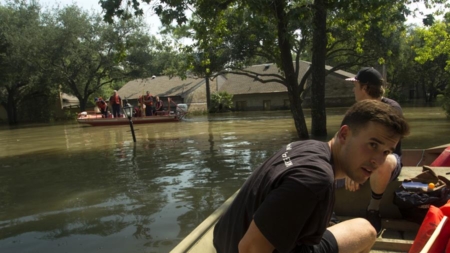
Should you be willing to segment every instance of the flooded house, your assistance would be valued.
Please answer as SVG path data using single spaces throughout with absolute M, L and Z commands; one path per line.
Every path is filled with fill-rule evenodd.
M 134 106 L 138 105 L 138 98 L 145 95 L 148 90 L 153 97 L 158 96 L 164 103 L 164 107 L 167 107 L 169 97 L 173 102 L 171 105 L 172 111 L 175 105 L 180 103 L 187 104 L 189 108 L 189 112 L 198 111 L 206 111 L 206 83 L 204 78 L 190 77 L 183 79 L 179 77 L 159 76 L 153 76 L 149 78 L 132 80 L 127 83 L 118 91 L 120 96 Z M 210 82 L 211 93 L 217 91 L 218 83 L 223 81 L 223 77 L 219 77 Z
M 225 82 L 220 86 L 219 91 L 228 93 L 233 95 L 234 110 L 241 111 L 268 110 L 286 110 L 290 108 L 290 103 L 286 86 L 279 82 L 275 81 L 274 75 L 281 75 L 279 68 L 274 64 L 263 64 L 259 65 L 254 65 L 244 69 L 245 71 L 260 74 L 259 78 L 265 80 L 274 80 L 264 83 L 259 81 L 254 78 L 245 75 L 235 74 L 227 74 Z M 345 81 L 345 78 L 352 77 L 356 74 L 343 71 L 336 71 L 327 75 L 325 82 L 325 102 L 327 107 L 332 107 L 349 106 L 354 102 L 353 83 Z M 311 85 L 311 78 L 308 78 L 305 87 L 305 91 L 303 97 L 303 107 L 307 109 L 310 105 L 311 97 L 310 89 Z M 299 82 L 310 66 L 310 62 L 300 61 Z M 331 66 L 326 66 L 327 71 L 331 69 Z

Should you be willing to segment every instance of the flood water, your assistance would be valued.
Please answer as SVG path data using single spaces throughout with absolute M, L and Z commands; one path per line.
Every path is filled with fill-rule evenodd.
M 283 145 L 297 139 L 292 118 L 288 112 L 254 112 L 250 113 L 233 113 L 208 116 L 191 116 L 183 122 L 140 125 L 135 125 L 137 142 L 133 143 L 129 126 L 101 127 L 81 127 L 75 123 L 62 125 L 21 127 L 12 129 L 6 127 L 0 128 L 0 252 L 21 252 L 129 252 L 168 252 L 238 189 L 254 168 Z M 412 128 L 412 135 L 403 141 L 403 148 L 426 148 L 450 142 L 450 120 L 446 119 L 444 112 L 438 107 L 404 108 L 404 113 Z M 331 136 L 337 130 L 345 109 L 328 109 L 328 130 Z

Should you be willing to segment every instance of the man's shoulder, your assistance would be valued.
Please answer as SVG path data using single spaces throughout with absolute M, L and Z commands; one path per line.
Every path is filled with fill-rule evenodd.
M 288 154 L 292 160 L 293 166 L 301 168 L 305 167 L 314 168 L 321 168 L 317 172 L 323 169 L 329 170 L 332 166 L 331 150 L 328 143 L 320 141 L 314 140 L 306 140 L 292 143 L 291 150 Z M 301 169 L 305 172 L 307 170 Z
M 393 99 L 385 97 L 383 97 L 381 101 L 392 106 L 400 107 L 401 108 L 400 104 L 396 101 Z
M 295 146 L 295 149 L 303 151 L 304 149 L 306 150 L 310 150 L 320 152 L 324 152 L 328 153 L 329 149 L 328 143 L 322 141 L 314 140 L 300 140 L 302 141 L 297 141 L 290 144 L 294 149 Z
M 394 100 L 389 98 L 383 97 L 381 101 L 392 106 L 393 107 L 399 110 L 400 111 L 402 111 L 402 109 L 400 105 L 397 101 Z

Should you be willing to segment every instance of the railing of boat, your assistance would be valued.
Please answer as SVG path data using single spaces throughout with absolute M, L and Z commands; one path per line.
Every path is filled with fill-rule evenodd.
M 198 226 L 185 238 L 169 253 L 184 253 L 189 252 L 195 247 L 197 243 L 202 240 L 206 233 L 211 231 L 216 223 L 220 217 L 228 208 L 236 196 L 239 191 L 238 190 L 207 218 Z M 207 252 L 209 253 L 213 251 L 208 251 L 202 245 L 202 252 Z M 207 240 L 210 242 L 209 246 L 212 246 L 212 241 Z

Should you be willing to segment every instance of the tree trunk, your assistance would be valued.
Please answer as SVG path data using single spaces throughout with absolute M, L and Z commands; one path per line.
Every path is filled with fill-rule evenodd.
M 309 139 L 308 129 L 307 128 L 301 103 L 302 103 L 300 96 L 302 89 L 298 83 L 298 77 L 294 69 L 293 60 L 291 52 L 291 47 L 287 30 L 287 24 L 288 20 L 284 11 L 285 3 L 284 1 L 276 1 L 275 8 L 276 15 L 278 19 L 277 29 L 278 35 L 278 46 L 280 51 L 281 61 L 281 68 L 285 74 L 286 82 L 285 84 L 288 90 L 288 94 L 290 101 L 290 106 L 298 136 L 301 139 Z
M 209 112 L 210 108 L 210 103 L 211 105 L 210 98 L 210 87 L 209 76 L 207 76 L 205 77 L 206 89 L 206 94 L 207 108 L 207 112 Z
M 327 136 L 326 119 L 325 96 L 325 64 L 327 39 L 326 34 L 326 13 L 325 0 L 314 0 L 315 11 L 313 21 L 314 29 L 313 36 L 312 59 L 312 76 L 311 99 L 311 120 L 312 118 L 311 132 L 313 136 Z
M 10 90 L 8 92 L 8 102 L 5 104 L 3 104 L 7 112 L 8 120 L 9 125 L 16 125 L 18 124 L 17 111 L 17 106 L 14 99 L 14 92 Z
M 288 87 L 288 94 L 290 102 L 290 106 L 291 112 L 293 116 L 294 122 L 297 132 L 299 139 L 303 140 L 308 139 L 309 139 L 309 136 L 307 126 L 305 120 L 304 113 L 301 105 L 302 101 L 300 97 L 300 93 L 298 93 L 291 89 L 291 87 Z
M 78 98 L 79 100 L 80 112 L 86 111 L 87 99 L 88 98 Z M 108 108 L 111 110 L 112 110 L 112 108 Z M 110 101 L 106 101 L 107 103 Z

